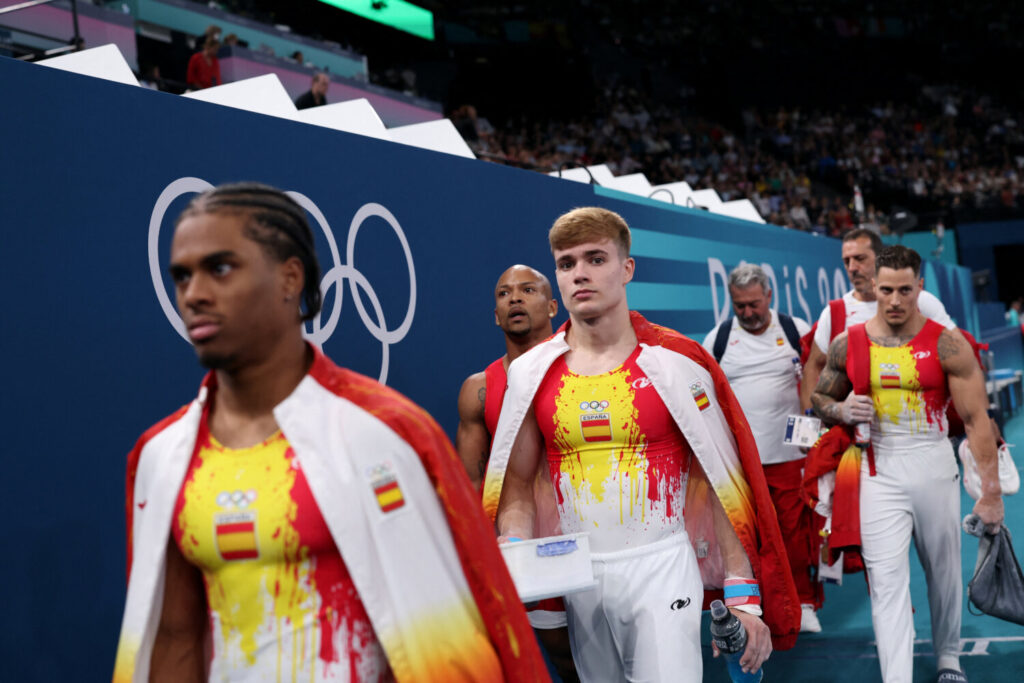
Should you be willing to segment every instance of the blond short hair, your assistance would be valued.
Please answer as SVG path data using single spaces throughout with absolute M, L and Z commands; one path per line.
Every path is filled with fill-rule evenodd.
M 549 241 L 552 251 L 569 248 L 588 242 L 609 239 L 618 245 L 621 257 L 625 258 L 629 256 L 631 245 L 631 232 L 625 220 L 618 213 L 599 207 L 580 207 L 565 213 L 556 220 L 549 232 Z

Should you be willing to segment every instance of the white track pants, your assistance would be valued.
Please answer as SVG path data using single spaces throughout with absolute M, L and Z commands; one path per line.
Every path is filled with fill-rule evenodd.
M 700 683 L 702 676 L 702 655 L 700 645 L 700 628 L 703 588 L 695 555 L 685 532 L 680 532 L 666 539 L 637 548 L 609 553 L 593 553 L 591 557 L 597 588 L 565 597 L 573 659 L 583 683 L 619 681 Z
M 869 581 L 873 622 L 883 680 L 887 683 L 912 683 L 914 630 L 910 591 L 909 544 L 912 536 L 926 577 L 935 655 L 955 655 L 959 650 L 962 598 L 959 473 L 949 441 L 944 441 L 915 450 L 894 452 L 876 451 L 876 476 L 869 476 L 867 457 L 863 459 L 860 482 L 860 503 L 862 551 Z

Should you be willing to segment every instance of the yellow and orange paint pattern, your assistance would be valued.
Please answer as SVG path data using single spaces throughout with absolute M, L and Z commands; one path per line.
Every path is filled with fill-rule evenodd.
M 915 346 L 884 347 L 871 344 L 870 349 L 871 372 L 870 379 L 873 399 L 881 433 L 918 434 L 939 429 L 945 424 L 945 391 L 936 387 L 944 387 L 945 376 L 934 378 L 923 377 L 921 364 L 915 355 L 927 354 L 922 360 L 931 358 L 931 350 L 915 350 Z M 931 371 L 927 365 L 924 374 Z
M 562 358 L 554 364 L 539 391 L 537 412 L 547 445 L 549 467 L 564 528 L 602 532 L 626 525 L 635 530 L 648 529 L 656 535 L 681 524 L 683 499 L 682 482 L 690 451 L 649 381 L 635 365 L 635 355 L 613 372 L 592 376 L 580 376 L 569 371 Z
M 223 447 L 204 429 L 175 510 L 173 534 L 185 558 L 202 570 L 213 633 L 213 672 L 252 669 L 277 681 L 380 680 L 388 674 L 385 658 L 347 571 L 314 502 L 294 454 L 281 432 L 254 447 L 234 450 Z
M 393 667 L 396 680 L 429 683 L 451 683 L 475 681 L 494 681 L 509 680 L 502 674 L 502 665 L 487 634 L 487 630 L 471 596 L 465 596 L 459 604 L 453 603 L 446 607 L 435 607 L 428 611 L 408 615 L 402 624 L 400 632 L 380 634 L 380 641 L 385 644 L 400 642 L 403 659 Z M 513 631 L 509 628 L 507 633 L 514 656 L 519 656 L 519 645 Z

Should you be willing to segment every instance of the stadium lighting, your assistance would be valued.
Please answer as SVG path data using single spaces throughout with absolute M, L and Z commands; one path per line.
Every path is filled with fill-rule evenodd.
M 319 0 L 322 2 L 365 18 L 409 33 L 428 40 L 434 40 L 434 32 L 433 13 L 403 0 Z

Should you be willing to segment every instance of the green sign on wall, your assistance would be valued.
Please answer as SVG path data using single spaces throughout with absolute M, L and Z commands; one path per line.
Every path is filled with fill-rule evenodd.
M 402 0 L 320 0 L 322 2 L 358 15 L 367 19 L 396 28 L 428 40 L 434 40 L 434 25 L 432 12 Z

